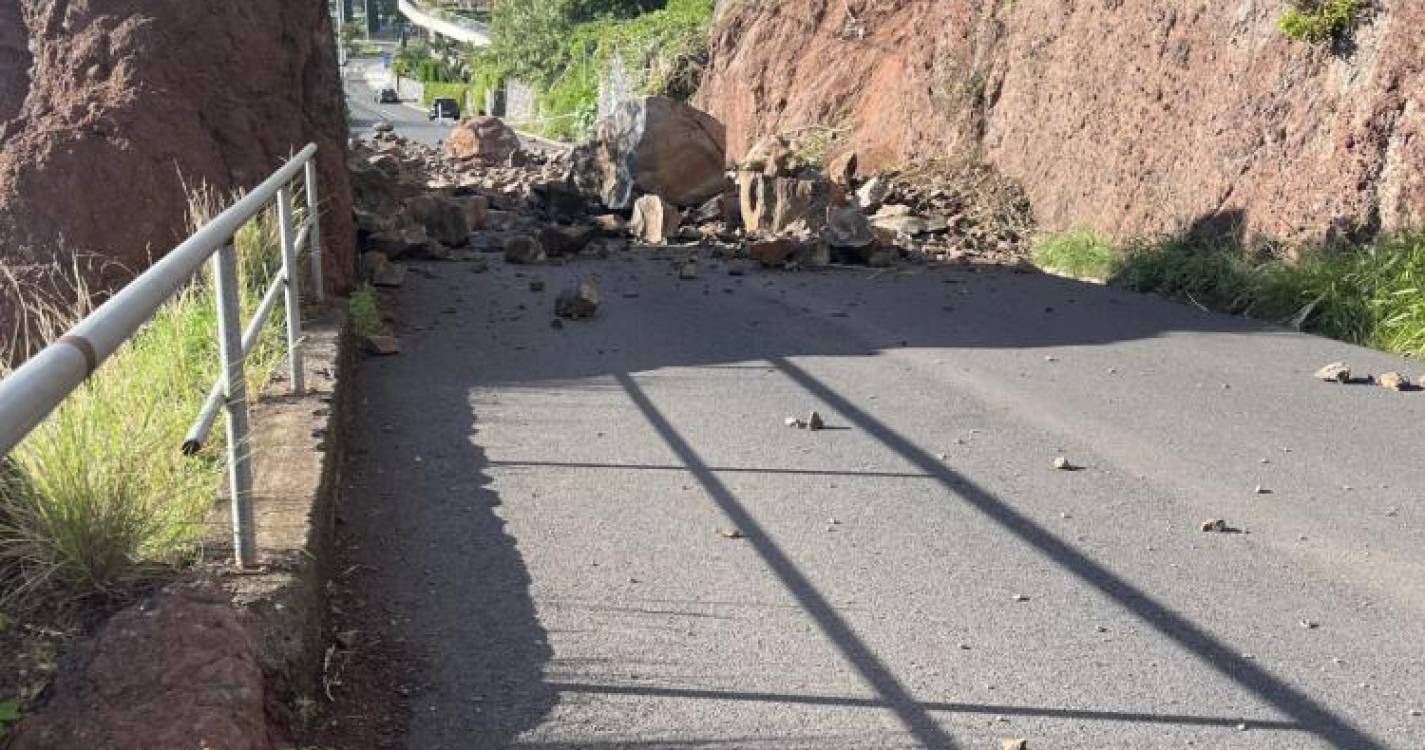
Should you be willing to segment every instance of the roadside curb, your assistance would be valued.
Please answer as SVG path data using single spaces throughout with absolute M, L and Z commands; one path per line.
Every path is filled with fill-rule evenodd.
M 356 351 L 340 298 L 306 325 L 304 340 L 304 368 L 308 392 L 301 396 L 287 395 L 283 382 L 275 382 L 252 407 L 254 467 L 254 500 L 259 556 L 266 568 L 256 573 L 224 575 L 220 581 L 258 641 L 258 657 L 268 693 L 268 706 L 283 728 L 299 733 L 306 731 L 320 692 L 324 646 L 325 582 L 330 576 L 336 514 L 351 406 L 350 383 Z

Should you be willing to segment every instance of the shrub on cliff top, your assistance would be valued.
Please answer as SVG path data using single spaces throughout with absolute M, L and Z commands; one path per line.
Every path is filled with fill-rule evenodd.
M 631 94 L 664 94 L 686 99 L 695 91 L 706 56 L 706 33 L 713 14 L 714 0 L 511 0 L 496 5 L 491 28 L 492 44 L 472 54 L 476 96 L 504 78 L 515 78 L 536 89 L 543 124 L 535 128 L 554 137 L 573 138 L 585 135 L 594 122 L 600 79 L 614 61 L 620 62 Z
M 1278 20 L 1278 27 L 1284 35 L 1294 40 L 1317 43 L 1337 38 L 1346 33 L 1353 27 L 1360 13 L 1364 10 L 1367 0 L 1291 0 L 1293 6 L 1282 13 Z

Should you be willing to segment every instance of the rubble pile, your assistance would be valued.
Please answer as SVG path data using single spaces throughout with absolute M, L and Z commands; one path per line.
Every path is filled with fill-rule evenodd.
M 767 269 L 819 268 L 835 264 L 879 267 L 939 260 L 1017 262 L 1028 237 L 1029 215 L 1023 196 L 986 169 L 949 169 L 937 165 L 861 178 L 854 152 L 843 152 L 822 168 L 799 155 L 796 144 L 778 135 L 762 139 L 738 162 L 725 159 L 720 125 L 705 114 L 670 99 L 648 97 L 627 102 L 599 127 L 596 140 L 568 152 L 526 150 L 517 135 L 495 117 L 470 118 L 457 125 L 441 150 L 415 143 L 387 131 L 352 147 L 350 158 L 356 217 L 363 248 L 363 271 L 375 285 L 399 286 L 406 259 L 456 260 L 487 264 L 484 254 L 500 254 L 510 264 L 563 263 L 576 256 L 606 257 L 633 247 L 686 247 L 691 251 L 678 268 L 684 279 L 697 277 L 699 251 L 726 261 L 729 274 L 744 273 L 743 258 Z

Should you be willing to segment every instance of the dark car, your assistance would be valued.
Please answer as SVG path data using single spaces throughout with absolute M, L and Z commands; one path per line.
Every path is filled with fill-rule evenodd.
M 376 93 L 375 98 L 376 102 L 380 104 L 396 104 L 400 102 L 399 96 L 396 90 L 392 88 L 383 88 Z
M 428 119 L 434 121 L 447 119 L 454 120 L 460 120 L 460 108 L 458 102 L 453 98 L 443 98 L 434 98 L 430 105 L 430 109 L 428 115 Z

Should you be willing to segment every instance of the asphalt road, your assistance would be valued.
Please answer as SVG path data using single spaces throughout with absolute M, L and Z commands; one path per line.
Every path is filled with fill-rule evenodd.
M 363 361 L 357 376 L 359 411 L 344 519 L 367 565 L 369 596 L 390 609 L 395 629 L 419 657 L 424 684 L 413 696 L 408 748 L 998 748 L 1001 738 L 1028 737 L 1031 748 L 1424 748 L 1425 731 L 1425 467 L 1417 452 L 1425 395 L 1318 383 L 1309 374 L 1323 363 L 1345 358 L 1360 371 L 1425 368 L 1385 355 L 1124 292 L 1032 274 L 935 270 L 903 274 L 754 272 L 734 278 L 709 261 L 696 281 L 680 281 L 669 259 L 632 256 L 542 269 L 430 264 L 401 290 L 402 355 Z M 600 277 L 605 300 L 597 319 L 551 327 L 553 293 L 581 273 Z M 830 428 L 813 433 L 784 427 L 784 418 L 818 410 Z M 1221 518 L 1243 533 L 1202 533 L 1206 518 Z M 1083 469 L 1054 470 L 1060 454 Z
M 374 134 L 374 126 L 383 120 L 391 123 L 397 133 L 413 141 L 428 145 L 437 145 L 444 140 L 451 127 L 449 122 L 431 122 L 421 110 L 409 103 L 395 104 L 380 104 L 374 101 L 374 91 L 368 83 L 362 72 L 368 68 L 380 68 L 380 60 L 369 58 L 353 58 L 348 62 L 344 83 L 351 119 L 350 126 L 353 136 L 367 138 Z

